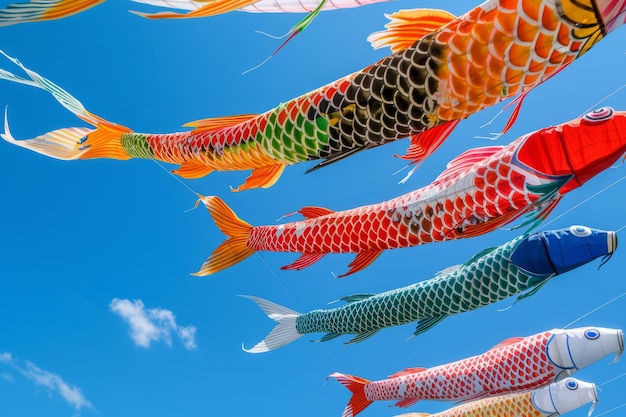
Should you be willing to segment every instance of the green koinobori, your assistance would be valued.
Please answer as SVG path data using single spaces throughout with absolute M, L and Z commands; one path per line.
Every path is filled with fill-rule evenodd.
M 574 269 L 599 257 L 612 255 L 617 246 L 616 232 L 593 229 L 583 226 L 571 226 L 571 228 L 523 235 L 501 246 L 487 249 L 479 253 L 463 264 L 446 269 L 433 278 L 405 287 L 377 294 L 358 294 L 342 298 L 349 304 L 336 308 L 315 310 L 302 314 L 257 297 L 243 296 L 254 300 L 268 316 L 279 323 L 265 339 L 246 351 L 254 353 L 266 352 L 283 346 L 308 333 L 327 332 L 319 341 L 326 341 L 344 334 L 357 334 L 349 343 L 359 342 L 373 335 L 383 328 L 419 321 L 415 335 L 425 332 L 448 316 L 476 309 L 529 290 L 517 299 L 532 295 L 554 276 Z

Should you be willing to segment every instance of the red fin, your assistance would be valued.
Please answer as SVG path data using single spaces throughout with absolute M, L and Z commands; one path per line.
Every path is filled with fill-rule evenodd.
M 446 169 L 438 176 L 436 180 L 440 180 L 447 177 L 460 174 L 461 173 L 469 171 L 475 164 L 500 151 L 504 146 L 492 146 L 490 147 L 484 147 L 471 149 L 464 152 L 448 163 Z
M 249 120 L 257 116 L 258 115 L 252 114 L 246 114 L 247 115 L 224 116 L 226 117 L 210 118 L 202 119 L 190 122 L 184 124 L 183 127 L 192 127 L 198 130 L 205 131 L 210 131 L 233 126 Z
M 315 218 L 318 217 L 335 213 L 335 211 L 325 208 L 321 207 L 309 206 L 308 207 L 304 207 L 298 211 L 301 214 L 307 219 Z
M 313 254 L 303 254 L 294 262 L 288 265 L 281 267 L 281 270 L 300 270 L 308 267 L 318 261 L 327 254 L 323 253 L 315 253 Z
M 406 154 L 398 157 L 409 160 L 413 163 L 419 162 L 425 159 L 433 153 L 445 140 L 451 133 L 460 121 L 461 120 L 453 120 L 423 131 L 411 137 L 411 143 Z
M 395 403 L 396 406 L 399 407 L 404 408 L 409 407 L 415 404 L 419 401 L 419 398 L 406 398 Z
M 512 337 L 507 339 L 506 339 L 501 342 L 492 348 L 491 350 L 496 349 L 514 344 L 519 342 L 523 340 L 525 338 L 523 337 Z
M 414 368 L 408 368 L 390 375 L 388 378 L 393 378 L 400 377 L 417 373 L 425 371 L 428 368 L 421 367 L 418 367 Z
M 373 251 L 362 252 L 357 254 L 356 258 L 348 265 L 350 269 L 347 273 L 339 276 L 340 278 L 354 273 L 360 271 L 365 268 L 375 260 L 383 251 L 381 250 L 371 250 Z
M 175 174 L 187 179 L 195 179 L 203 177 L 209 174 L 214 171 L 214 169 L 202 164 L 195 162 L 186 162 L 181 164 L 179 168 L 171 171 Z
M 513 211 L 504 215 L 497 217 L 486 222 L 474 225 L 466 226 L 461 233 L 463 237 L 472 237 L 479 236 L 494 230 L 505 224 L 506 224 L 514 220 L 520 216 L 525 212 L 523 211 Z
M 373 402 L 368 400 L 365 394 L 365 386 L 371 382 L 366 379 L 336 372 L 330 375 L 330 377 L 334 378 L 352 392 L 352 396 L 341 417 L 355 416 L 365 409 L 368 406 Z
M 429 9 L 416 9 L 412 10 L 401 10 L 395 13 L 385 16 L 390 20 L 385 26 L 386 30 L 373 33 L 366 38 L 375 50 L 389 45 L 392 52 L 396 52 L 403 51 L 428 34 L 438 29 L 456 18 L 455 16 L 443 10 Z
M 231 191 L 235 192 L 257 188 L 267 188 L 273 186 L 279 178 L 284 170 L 285 165 L 281 164 L 276 164 L 254 169 L 249 177 L 245 181 L 243 184 L 236 188 L 231 188 Z
M 211 196 L 206 197 L 198 195 L 200 199 L 207 208 L 217 226 L 228 238 L 228 239 L 220 244 L 204 263 L 199 271 L 192 275 L 201 276 L 209 275 L 231 266 L 241 261 L 256 252 L 247 246 L 247 241 L 250 230 L 253 227 L 238 217 L 219 197 Z
M 511 102 L 507 104 L 504 108 L 505 109 L 514 104 L 515 102 L 515 106 L 510 117 L 502 130 L 499 134 L 504 134 L 513 126 L 517 119 L 524 99 L 530 90 L 528 90 L 520 95 Z
M 180 19 L 212 16 L 221 14 L 240 9 L 249 5 L 256 3 L 259 0 L 219 0 L 215 1 L 211 1 L 207 4 L 195 10 L 190 11 L 186 13 L 179 13 L 170 11 L 153 13 L 153 14 L 134 11 L 130 11 L 130 12 L 143 17 L 151 19 Z

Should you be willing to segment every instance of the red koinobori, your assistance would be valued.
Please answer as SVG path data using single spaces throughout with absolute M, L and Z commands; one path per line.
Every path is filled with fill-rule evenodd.
M 385 250 L 420 245 L 425 243 L 465 238 L 484 234 L 527 214 L 535 218 L 526 220 L 531 223 L 543 220 L 566 193 L 580 186 L 595 175 L 609 167 L 626 152 L 626 112 L 617 112 L 607 106 L 570 122 L 536 131 L 519 138 L 508 145 L 471 149 L 456 157 L 431 184 L 386 202 L 338 212 L 319 207 L 305 207 L 298 211 L 306 220 L 279 225 L 254 227 L 243 221 L 218 197 L 201 197 L 220 230 L 229 237 L 210 256 L 197 274 L 208 275 L 229 267 L 257 251 L 292 252 L 302 253 L 301 257 L 282 269 L 303 269 L 330 253 L 357 253 L 346 275 L 364 269 Z
M 3 136 L 9 142 L 54 158 L 69 160 L 96 158 L 130 159 L 135 158 L 154 159 L 181 166 L 173 172 L 185 178 L 198 178 L 215 171 L 252 170 L 251 174 L 237 190 L 269 187 L 277 181 L 286 166 L 308 161 L 320 161 L 318 167 L 398 139 L 410 138 L 410 145 L 404 158 L 416 163 L 429 156 L 453 130 L 460 120 L 511 97 L 521 98 L 524 94 L 562 70 L 608 34 L 624 23 L 626 0 L 489 0 L 458 18 L 439 10 L 404 10 L 392 15 L 386 31 L 373 34 L 370 39 L 375 47 L 390 46 L 394 53 L 368 67 L 282 104 L 262 114 L 211 118 L 188 123 L 189 131 L 166 134 L 137 133 L 88 112 L 79 101 L 55 84 L 21 65 L 28 79 L 0 69 L 0 78 L 44 89 L 49 92 L 65 107 L 94 128 L 83 127 L 60 129 L 29 140 L 14 140 L 8 133 Z M 517 114 L 517 107 L 505 131 Z

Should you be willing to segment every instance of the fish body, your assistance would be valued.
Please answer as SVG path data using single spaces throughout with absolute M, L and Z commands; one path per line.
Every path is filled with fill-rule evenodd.
M 626 152 L 626 112 L 616 112 L 609 108 L 602 108 L 567 123 L 539 130 L 521 137 L 506 146 L 495 146 L 468 150 L 449 163 L 446 170 L 429 185 L 388 201 L 338 212 L 319 207 L 305 207 L 299 211 L 306 219 L 278 225 L 253 227 L 239 219 L 218 197 L 201 197 L 220 229 L 230 238 L 219 246 L 202 266 L 199 275 L 211 274 L 234 264 L 256 251 L 301 252 L 301 257 L 283 269 L 303 269 L 330 253 L 356 253 L 357 257 L 350 265 L 349 274 L 365 268 L 385 250 L 476 236 L 489 232 L 527 213 L 538 222 L 547 216 L 560 200 L 561 196 L 585 183 L 589 179 L 610 166 Z
M 270 186 L 276 182 L 285 166 L 312 160 L 322 161 L 319 166 L 337 161 L 354 153 L 410 136 L 412 141 L 405 158 L 414 161 L 422 160 L 433 152 L 451 132 L 459 121 L 480 110 L 509 98 L 522 95 L 552 76 L 583 54 L 610 31 L 623 24 L 626 0 L 489 0 L 459 18 L 442 11 L 430 10 L 401 11 L 393 15 L 387 31 L 370 36 L 374 47 L 391 45 L 393 53 L 373 65 L 278 106 L 262 114 L 206 119 L 186 124 L 194 130 L 172 134 L 140 134 L 106 121 L 86 111 L 75 98 L 39 75 L 27 70 L 33 81 L 0 73 L 0 77 L 46 89 L 78 116 L 97 129 L 62 129 L 18 144 L 24 147 L 59 159 L 82 159 L 105 157 L 121 159 L 148 158 L 181 165 L 176 173 L 187 178 L 198 178 L 216 170 L 253 170 L 251 176 L 237 190 Z M 81 106 L 67 106 L 68 101 L 76 102 Z
M 459 405 L 452 408 L 435 414 L 415 413 L 403 414 L 395 417 L 466 417 L 473 416 L 490 417 L 509 417 L 513 416 L 536 417 L 545 417 L 565 414 L 591 402 L 594 407 L 598 400 L 595 384 L 589 383 L 572 378 L 567 378 L 542 388 L 527 392 L 504 395 L 486 398 Z
M 451 363 L 430 368 L 412 368 L 397 373 L 384 380 L 372 381 L 340 373 L 330 375 L 352 391 L 353 396 L 341 416 L 346 417 L 355 416 L 375 400 L 396 400 L 398 406 L 405 407 L 413 404 L 422 399 L 429 399 L 449 401 L 465 401 L 540 388 L 572 374 L 578 370 L 612 353 L 620 354 L 624 350 L 622 330 L 590 327 L 563 330 L 555 329 L 523 338 L 508 339 L 483 354 Z
M 257 297 L 248 297 L 257 303 L 268 316 L 279 323 L 265 339 L 247 351 L 253 353 L 265 352 L 285 345 L 305 334 L 321 332 L 327 333 L 321 340 L 326 341 L 344 334 L 358 335 L 348 343 L 359 342 L 374 335 L 383 328 L 419 321 L 414 335 L 421 334 L 451 315 L 473 310 L 529 290 L 522 298 L 533 294 L 554 276 L 566 272 L 600 257 L 612 254 L 617 246 L 616 232 L 607 232 L 582 226 L 571 226 L 570 228 L 524 235 L 510 241 L 498 247 L 486 249 L 451 271 L 445 271 L 433 278 L 400 288 L 378 294 L 357 294 L 341 299 L 349 303 L 337 308 L 315 310 L 301 314 Z

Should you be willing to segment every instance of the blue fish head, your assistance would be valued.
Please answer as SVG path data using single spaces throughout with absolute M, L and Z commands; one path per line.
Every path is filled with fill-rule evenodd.
M 574 269 L 602 256 L 610 255 L 617 249 L 617 234 L 612 231 L 605 231 L 576 225 L 568 228 L 530 234 L 515 248 L 510 258 L 513 263 L 527 274 L 538 277 L 545 277 L 566 272 Z

